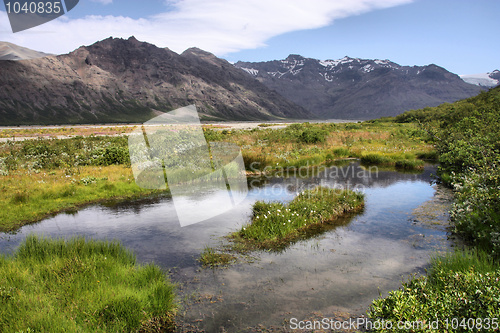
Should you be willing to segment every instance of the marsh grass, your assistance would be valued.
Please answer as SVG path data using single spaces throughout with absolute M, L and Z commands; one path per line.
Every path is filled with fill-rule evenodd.
M 407 170 L 419 170 L 423 169 L 424 165 L 424 161 L 417 159 L 411 154 L 393 154 L 387 155 L 379 153 L 368 153 L 363 155 L 360 160 L 362 164 L 367 165 L 394 166 L 396 169 Z
M 218 251 L 217 249 L 206 246 L 200 256 L 199 260 L 203 266 L 208 267 L 212 267 L 224 266 L 236 261 L 236 257 L 229 253 Z
M 0 138 L 38 137 L 43 138 L 62 136 L 88 136 L 93 135 L 97 136 L 110 135 L 119 135 L 131 132 L 136 126 L 102 126 L 104 127 L 96 126 L 67 126 L 65 127 L 29 128 L 31 127 L 21 128 L 4 128 L 0 129 Z
M 348 190 L 342 190 L 318 187 L 312 190 L 303 191 L 289 203 L 257 201 L 253 207 L 252 219 L 250 223 L 242 227 L 241 230 L 231 235 L 231 239 L 236 243 L 247 243 L 249 247 L 275 249 L 282 248 L 299 239 L 307 237 L 309 231 L 322 224 L 334 224 L 338 218 L 349 213 L 358 212 L 363 209 L 364 201 L 363 194 Z
M 431 258 L 431 267 L 428 271 L 428 275 L 432 278 L 436 271 L 448 271 L 456 273 L 459 272 L 463 273 L 468 271 L 472 268 L 475 272 L 482 273 L 492 272 L 496 270 L 500 269 L 500 263 L 492 258 L 490 255 L 482 250 L 475 248 L 468 248 L 461 250 L 458 249 L 444 255 L 436 255 Z
M 325 163 L 330 163 L 338 159 L 351 158 L 361 158 L 368 164 L 384 165 L 395 168 L 398 161 L 398 168 L 406 170 L 420 170 L 423 166 L 422 160 L 436 159 L 435 149 L 431 143 L 428 134 L 420 129 L 414 124 L 401 124 L 388 121 L 384 122 L 367 122 L 356 124 L 335 124 L 331 123 L 319 124 L 292 124 L 284 128 L 262 128 L 258 130 L 234 130 L 228 135 L 210 135 L 210 137 L 219 140 L 230 141 L 242 147 L 243 156 L 247 171 L 258 172 L 265 170 L 299 167 L 305 164 L 314 165 Z
M 75 238 L 68 240 L 58 240 L 28 236 L 15 253 L 11 257 L 0 256 L 0 331 L 5 332 L 31 331 L 36 332 L 116 332 L 147 331 L 160 325 L 164 331 L 172 331 L 174 327 L 173 319 L 176 311 L 174 287 L 160 268 L 154 265 L 137 265 L 133 254 L 116 242 L 88 240 L 81 238 Z

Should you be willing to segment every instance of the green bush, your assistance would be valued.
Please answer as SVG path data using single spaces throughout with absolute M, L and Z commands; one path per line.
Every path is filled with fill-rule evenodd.
M 66 168 L 71 167 L 90 165 L 130 164 L 130 160 L 128 150 L 128 142 L 127 137 L 90 137 L 78 137 L 67 139 L 48 139 L 26 140 L 15 144 L 7 150 L 8 153 L 0 151 L 0 171 L 4 170 L 3 173 L 20 168 L 25 168 L 31 170 Z
M 94 160 L 93 164 L 105 166 L 109 165 L 118 164 L 130 164 L 130 158 L 128 148 L 122 147 L 110 146 L 112 147 L 107 147 L 103 149 L 98 150 L 95 154 L 97 156 Z
M 341 147 L 333 150 L 333 153 L 335 156 L 344 157 L 350 156 L 350 153 L 348 149 L 343 147 Z
M 317 143 L 324 142 L 328 133 L 328 132 L 319 128 L 315 127 L 306 127 L 302 132 L 298 138 L 300 142 L 311 144 Z

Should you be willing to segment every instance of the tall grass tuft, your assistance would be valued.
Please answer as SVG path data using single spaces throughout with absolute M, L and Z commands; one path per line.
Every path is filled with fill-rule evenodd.
M 200 256 L 199 260 L 203 266 L 214 267 L 220 266 L 227 265 L 236 260 L 236 257 L 228 253 L 220 252 L 213 248 L 206 246 Z
M 82 238 L 74 238 L 69 240 L 41 238 L 36 236 L 28 236 L 15 253 L 11 257 L 0 256 L 0 332 L 32 331 L 37 332 L 115 332 L 150 331 L 150 327 L 162 326 L 162 331 L 172 331 L 174 327 L 173 317 L 176 310 L 174 286 L 159 267 L 152 265 L 137 266 L 135 256 L 117 242 L 86 240 Z
M 491 272 L 500 269 L 500 263 L 492 258 L 488 253 L 476 248 L 469 249 L 459 250 L 442 255 L 433 256 L 431 259 L 432 268 L 427 272 L 431 279 L 435 272 L 439 270 L 454 272 L 468 272 L 471 268 L 476 272 L 485 274 L 483 273 Z
M 361 162 L 361 163 L 371 165 L 389 165 L 393 163 L 393 160 L 390 158 L 381 154 L 375 153 L 369 153 L 364 155 L 360 158 Z

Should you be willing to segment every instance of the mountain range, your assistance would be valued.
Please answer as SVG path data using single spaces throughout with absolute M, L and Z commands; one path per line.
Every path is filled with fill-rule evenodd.
M 290 55 L 286 59 L 264 62 L 239 62 L 234 64 L 288 99 L 304 107 L 320 118 L 371 119 L 386 116 L 394 116 L 408 110 L 438 105 L 444 102 L 451 102 L 476 95 L 482 87 L 464 82 L 459 76 L 433 64 L 425 66 L 402 66 L 388 60 L 374 60 L 345 57 L 338 60 L 321 60 L 303 57 L 299 55 Z
M 188 49 L 180 55 L 166 48 L 159 48 L 131 37 L 129 39 L 109 38 L 88 46 L 83 46 L 68 54 L 20 61 L 0 61 L 0 125 L 123 122 L 143 122 L 160 113 L 191 104 L 196 104 L 202 120 L 258 120 L 291 118 L 298 119 L 311 118 L 310 112 L 286 99 L 243 71 L 207 52 L 194 48 Z
M 437 65 L 419 66 L 401 66 L 388 60 L 374 60 L 345 57 L 338 60 L 319 60 L 292 54 L 283 60 L 260 62 L 240 62 L 232 64 L 198 48 L 191 48 L 180 54 L 130 37 L 126 39 L 110 38 L 77 49 L 71 53 L 53 56 L 0 41 L 0 61 L 0 81 L 0 125 L 124 122 L 143 122 L 160 113 L 191 104 L 196 104 L 202 121 L 236 120 L 309 119 L 371 119 L 383 116 L 393 116 L 408 110 L 450 102 L 475 95 L 489 83 L 499 82 L 500 74 L 497 70 L 487 74 L 489 79 L 480 80 L 469 77 L 460 77 Z

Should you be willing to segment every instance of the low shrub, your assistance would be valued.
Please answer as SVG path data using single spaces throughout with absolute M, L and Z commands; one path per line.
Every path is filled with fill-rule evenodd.
M 487 255 L 473 251 L 457 252 L 441 258 L 437 257 L 433 259 L 433 265 L 428 276 L 414 277 L 404 284 L 400 290 L 391 291 L 388 296 L 374 301 L 368 314 L 372 321 L 389 321 L 394 325 L 391 330 L 381 328 L 374 331 L 383 332 L 408 332 L 408 329 L 399 329 L 396 324 L 407 322 L 420 323 L 420 327 L 413 332 L 434 332 L 438 331 L 447 332 L 490 331 L 498 331 L 498 323 L 492 318 L 499 318 L 500 312 L 500 304 L 499 300 L 500 290 L 500 268 Z M 433 321 L 435 326 L 430 326 Z M 470 317 L 475 321 L 469 321 Z
M 328 133 L 328 132 L 319 128 L 315 127 L 306 127 L 302 132 L 298 138 L 299 141 L 302 142 L 309 144 L 313 144 L 317 143 L 324 142 Z

